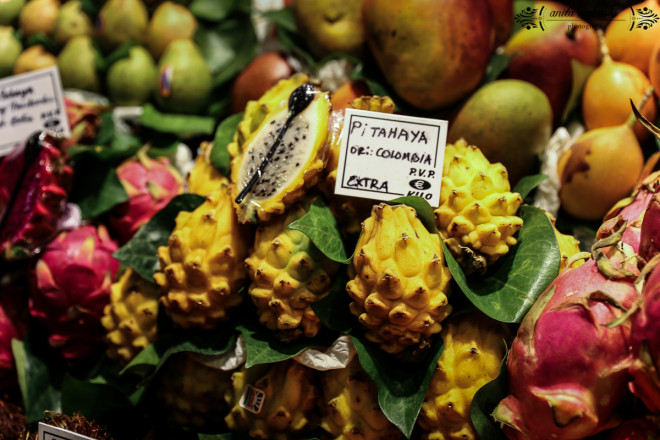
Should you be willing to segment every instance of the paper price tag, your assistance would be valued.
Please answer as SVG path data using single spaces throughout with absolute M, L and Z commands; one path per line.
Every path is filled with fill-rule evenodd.
M 433 208 L 439 205 L 444 153 L 449 122 L 442 120 L 406 116 L 352 109 L 346 109 L 335 189 L 335 194 L 386 201 L 403 196 L 418 196 L 426 199 Z
M 45 69 L 5 78 L 0 80 L 0 156 L 6 155 L 18 144 L 37 131 L 47 130 L 66 137 L 70 137 L 70 131 L 63 99 L 61 82 L 57 66 L 52 66 Z
M 38 425 L 38 440 L 95 440 L 90 437 L 86 436 L 70 431 L 60 428 L 52 426 L 39 422 Z
M 239 406 L 255 414 L 259 414 L 263 406 L 265 399 L 265 392 L 253 386 L 248 384 L 245 388 L 242 396 L 239 402 Z

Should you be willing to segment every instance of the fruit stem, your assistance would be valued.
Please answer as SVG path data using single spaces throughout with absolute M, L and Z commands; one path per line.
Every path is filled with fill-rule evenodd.
M 596 30 L 598 41 L 600 46 L 601 62 L 603 63 L 612 61 L 609 50 L 608 46 L 607 46 L 603 30 L 599 28 Z
M 644 107 L 648 100 L 652 95 L 654 91 L 654 86 L 650 86 L 645 92 L 640 101 L 638 107 L 639 111 L 642 112 Z M 637 120 L 635 116 L 634 111 L 627 119 L 625 123 L 627 125 L 631 128 L 633 127 Z

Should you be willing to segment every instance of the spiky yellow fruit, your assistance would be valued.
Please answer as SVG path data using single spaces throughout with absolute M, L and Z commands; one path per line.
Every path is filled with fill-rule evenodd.
M 258 366 L 248 369 L 244 368 L 232 374 L 231 379 L 233 391 L 226 394 L 226 400 L 230 407 L 230 412 L 225 418 L 226 426 L 232 431 L 248 432 L 250 438 L 261 439 L 286 440 L 299 437 L 313 425 L 310 419 L 314 413 L 318 396 L 318 390 L 314 383 L 314 371 L 292 359 L 270 365 L 264 375 L 259 374 L 262 370 Z
M 211 164 L 210 155 L 214 144 L 211 142 L 202 142 L 200 146 L 199 153 L 196 159 L 193 167 L 187 177 L 187 192 L 205 196 L 218 189 L 223 184 L 228 182 L 228 179 L 224 176 Z
M 155 341 L 157 334 L 157 324 L 158 300 L 160 293 L 158 286 L 146 280 L 131 268 L 127 268 L 118 280 L 111 285 L 110 303 L 105 306 L 104 313 L 101 322 L 106 331 L 105 339 L 107 346 L 106 352 L 109 358 L 118 359 L 123 363 L 127 363 L 143 349 Z
M 302 336 L 315 337 L 321 327 L 320 321 L 311 307 L 313 303 L 327 295 L 332 284 L 332 278 L 339 268 L 339 264 L 325 257 L 303 232 L 293 229 L 287 229 L 288 225 L 306 214 L 306 209 L 302 205 L 298 205 L 286 214 L 272 218 L 269 222 L 261 224 L 257 230 L 254 243 L 254 249 L 246 261 L 249 276 L 252 281 L 248 291 L 258 311 L 260 322 L 269 329 L 277 332 L 276 336 L 283 340 L 289 341 Z
M 522 201 L 520 194 L 511 192 L 507 171 L 501 163 L 491 164 L 477 147 L 469 145 L 463 138 L 454 143 L 446 145 L 440 200 L 440 206 L 435 210 L 436 224 L 445 242 L 454 256 L 466 272 L 470 273 L 476 270 L 484 273 L 488 265 L 507 253 L 517 242 L 514 235 L 522 226 L 523 220 L 515 215 Z
M 217 428 L 222 426 L 224 418 L 229 410 L 224 397 L 231 387 L 231 372 L 212 367 L 204 364 L 185 352 L 181 352 L 169 357 L 159 372 L 157 391 L 158 401 L 163 407 L 167 422 L 165 423 L 185 428 Z
M 396 440 L 405 438 L 400 430 L 384 415 L 378 403 L 378 392 L 375 384 L 361 366 L 356 356 L 346 368 L 330 370 L 321 373 L 321 380 L 323 391 L 323 397 L 322 404 L 325 405 L 320 425 L 334 440 Z
M 480 312 L 470 312 L 448 320 L 441 334 L 444 344 L 444 348 L 434 373 L 417 421 L 423 432 L 423 440 L 443 440 L 476 439 L 477 435 L 471 422 L 470 407 L 474 396 L 478 389 L 498 376 L 500 367 L 506 351 L 506 344 L 511 332 L 506 325 L 492 319 Z
M 328 158 L 324 173 L 324 178 L 318 187 L 329 200 L 329 207 L 335 216 L 342 231 L 347 235 L 356 235 L 360 233 L 362 221 L 369 216 L 371 209 L 376 202 L 372 200 L 335 195 L 334 192 L 340 153 L 341 137 L 344 119 L 343 110 L 332 112 L 330 120 L 330 132 L 328 136 Z M 364 96 L 350 101 L 348 108 L 385 113 L 394 113 L 395 105 L 390 97 Z
M 169 239 L 168 246 L 159 247 L 160 271 L 154 275 L 155 281 L 161 286 L 163 293 L 161 300 L 165 310 L 174 323 L 182 327 L 198 327 L 208 329 L 214 328 L 218 323 L 226 320 L 230 310 L 240 304 L 242 298 L 236 293 L 244 284 L 247 277 L 244 260 L 247 256 L 250 243 L 247 238 L 252 235 L 237 221 L 232 203 L 229 186 L 223 184 L 219 189 L 206 196 L 206 201 L 192 212 L 182 211 L 177 215 L 175 227 Z
M 451 274 L 445 264 L 439 236 L 428 232 L 412 207 L 401 205 L 390 206 L 384 203 L 374 206 L 370 217 L 363 222 L 362 233 L 357 244 L 352 267 L 353 279 L 348 282 L 346 288 L 352 300 L 350 310 L 366 329 L 366 337 L 371 341 L 379 344 L 382 349 L 389 353 L 398 353 L 408 347 L 423 347 L 427 345 L 431 337 L 441 331 L 441 323 L 451 311 L 447 296 Z
M 247 121 L 240 123 L 235 136 L 235 141 L 228 146 L 228 150 L 233 157 L 230 164 L 231 170 L 231 180 L 234 184 L 233 196 L 238 217 L 240 222 L 266 222 L 272 215 L 284 213 L 287 208 L 305 196 L 308 189 L 317 183 L 324 166 L 329 116 L 331 107 L 328 94 L 316 90 L 311 101 L 287 126 L 289 115 L 289 96 L 298 86 L 301 81 L 307 82 L 308 78 L 302 74 L 281 81 L 263 96 L 264 104 L 256 109 L 253 114 L 247 114 L 254 106 L 249 105 L 246 114 Z M 266 167 L 259 171 L 259 167 L 268 155 L 271 148 L 282 132 L 281 141 L 275 150 Z M 260 176 L 241 201 L 239 197 L 246 188 L 254 175 Z M 258 120 L 262 121 L 257 128 L 253 124 Z M 247 135 L 246 139 L 241 143 L 242 138 Z M 266 112 L 262 118 L 262 112 Z

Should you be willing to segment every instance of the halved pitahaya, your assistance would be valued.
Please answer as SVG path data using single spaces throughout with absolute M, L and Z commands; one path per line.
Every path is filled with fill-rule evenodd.
M 166 206 L 172 198 L 183 191 L 185 181 L 179 173 L 170 163 L 169 159 L 163 157 L 156 159 L 148 157 L 145 149 L 141 149 L 135 157 L 125 161 L 117 169 L 117 174 L 124 188 L 128 194 L 129 200 L 115 206 L 109 214 L 108 225 L 121 243 L 127 242 L 141 226 L 150 220 L 152 216 Z
M 630 321 L 609 329 L 606 325 L 622 315 L 621 307 L 630 307 L 637 295 L 633 284 L 635 277 L 609 279 L 600 271 L 596 260 L 592 258 L 579 267 L 569 269 L 559 275 L 532 307 L 524 319 L 510 350 L 507 365 L 510 394 L 501 401 L 493 413 L 494 419 L 501 423 L 508 437 L 514 439 L 582 439 L 619 424 L 617 410 L 627 393 L 628 367 L 632 359 L 630 347 Z
M 34 255 L 58 233 L 58 222 L 65 211 L 67 194 L 73 177 L 73 169 L 67 165 L 65 156 L 59 145 L 61 141 L 46 133 L 41 133 L 30 138 L 25 145 L 13 152 L 0 163 L 0 239 L 0 258 L 11 260 L 26 258 Z
M 29 305 L 31 315 L 37 317 L 49 335 L 49 343 L 68 359 L 78 359 L 103 350 L 105 347 L 102 340 L 104 329 L 101 323 L 104 308 L 109 302 L 110 287 L 121 264 L 112 255 L 118 248 L 117 244 L 110 238 L 104 226 L 85 225 L 71 231 L 61 233 L 45 248 L 42 257 L 37 261 L 32 280 L 32 288 Z

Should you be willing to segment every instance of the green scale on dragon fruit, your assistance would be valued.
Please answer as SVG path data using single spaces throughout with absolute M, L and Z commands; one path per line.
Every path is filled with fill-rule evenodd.
M 37 262 L 31 278 L 31 289 L 29 303 L 30 314 L 38 319 L 48 334 L 48 340 L 51 346 L 59 350 L 64 359 L 74 360 L 90 356 L 104 349 L 102 341 L 104 331 L 101 321 L 104 308 L 109 302 L 110 289 L 120 264 L 112 255 L 119 247 L 110 237 L 104 226 L 83 225 L 70 231 L 61 232 L 44 250 Z
M 29 138 L 25 144 L 11 153 L 0 162 L 0 238 L 0 259 L 14 260 L 27 258 L 33 256 L 57 234 L 59 221 L 65 212 L 67 195 L 70 188 L 73 176 L 73 169 L 66 164 L 66 157 L 60 146 L 61 141 L 46 133 L 39 133 Z

